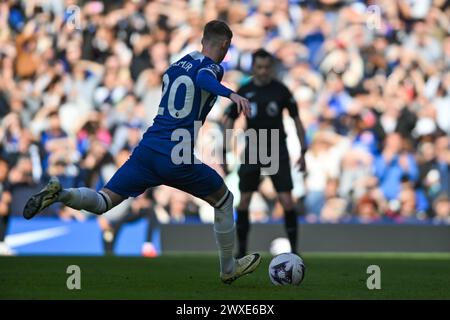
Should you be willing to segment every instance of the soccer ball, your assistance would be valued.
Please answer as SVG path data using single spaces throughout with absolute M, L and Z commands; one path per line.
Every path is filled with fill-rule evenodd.
M 305 273 L 305 266 L 302 258 L 296 254 L 290 253 L 283 253 L 274 257 L 271 261 L 269 267 L 269 277 L 271 281 L 274 285 L 299 285 L 303 281 Z

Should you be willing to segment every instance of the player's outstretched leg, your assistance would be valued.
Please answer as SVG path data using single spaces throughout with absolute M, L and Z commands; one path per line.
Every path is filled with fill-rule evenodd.
M 32 196 L 27 202 L 24 208 L 23 215 L 26 219 L 30 219 L 47 207 L 56 202 L 62 202 L 67 206 L 77 210 L 85 210 L 99 215 L 104 213 L 119 203 L 124 199 L 121 196 L 117 195 L 106 189 L 96 192 L 97 191 L 85 187 L 77 188 L 62 189 L 60 183 L 56 177 L 52 177 L 47 185 L 38 193 Z

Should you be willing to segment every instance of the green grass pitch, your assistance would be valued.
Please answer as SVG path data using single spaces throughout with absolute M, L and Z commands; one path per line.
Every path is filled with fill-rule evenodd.
M 302 300 L 307 299 L 450 299 L 450 254 L 353 254 L 303 254 L 307 270 L 303 283 L 297 287 L 277 287 L 272 285 L 268 277 L 269 255 L 263 255 L 263 260 L 259 268 L 253 273 L 238 280 L 231 285 L 225 285 L 220 282 L 218 276 L 218 257 L 214 254 L 169 254 L 153 259 L 134 257 L 52 257 L 32 256 L 0 258 L 0 299 L 169 299 L 182 300 L 199 299 L 203 300 L 214 299 L 220 300 L 235 299 L 253 300 L 290 299 Z M 381 290 L 368 290 L 366 284 L 368 276 L 366 268 L 370 265 L 378 265 L 381 270 Z M 71 275 L 66 272 L 68 265 L 78 265 L 81 270 L 81 290 L 68 290 L 66 286 L 67 278 Z

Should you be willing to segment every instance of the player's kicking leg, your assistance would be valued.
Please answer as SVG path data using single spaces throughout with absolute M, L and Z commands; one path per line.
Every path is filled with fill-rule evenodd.
M 124 200 L 124 198 L 108 189 L 105 188 L 98 192 L 85 187 L 77 188 L 63 189 L 56 177 L 52 177 L 47 185 L 38 193 L 32 196 L 27 202 L 24 208 L 23 215 L 25 219 L 30 219 L 43 210 L 55 202 L 61 202 L 74 209 L 81 210 L 85 210 L 97 214 L 102 214 L 118 204 Z
M 24 209 L 23 214 L 26 219 L 30 219 L 47 207 L 56 202 L 61 202 L 67 206 L 77 210 L 85 210 L 100 215 L 106 212 L 119 204 L 125 199 L 129 197 L 135 197 L 143 193 L 146 189 L 160 184 L 156 177 L 144 169 L 138 158 L 141 152 L 139 146 L 129 158 L 116 172 L 106 185 L 98 192 L 92 189 L 84 187 L 76 188 L 62 189 L 58 179 L 54 177 L 50 179 L 49 183 L 38 193 L 32 196 L 26 204 Z
M 233 253 L 235 238 L 235 225 L 233 217 L 233 195 L 223 183 L 221 188 L 216 192 L 204 198 L 209 203 L 215 208 L 214 232 L 219 250 L 220 265 L 221 269 L 220 276 L 221 281 L 227 284 L 230 284 L 237 279 L 252 272 L 257 268 L 261 261 L 261 256 L 257 253 L 253 253 L 245 256 L 239 259 L 234 259 Z

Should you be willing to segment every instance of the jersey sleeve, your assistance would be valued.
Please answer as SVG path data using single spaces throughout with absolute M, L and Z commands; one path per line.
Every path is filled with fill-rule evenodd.
M 201 67 L 198 72 L 196 82 L 198 86 L 202 89 L 207 91 L 213 94 L 225 97 L 229 97 L 233 91 L 230 89 L 222 85 L 220 82 L 223 76 L 223 70 L 221 66 L 216 64 L 210 64 Z

